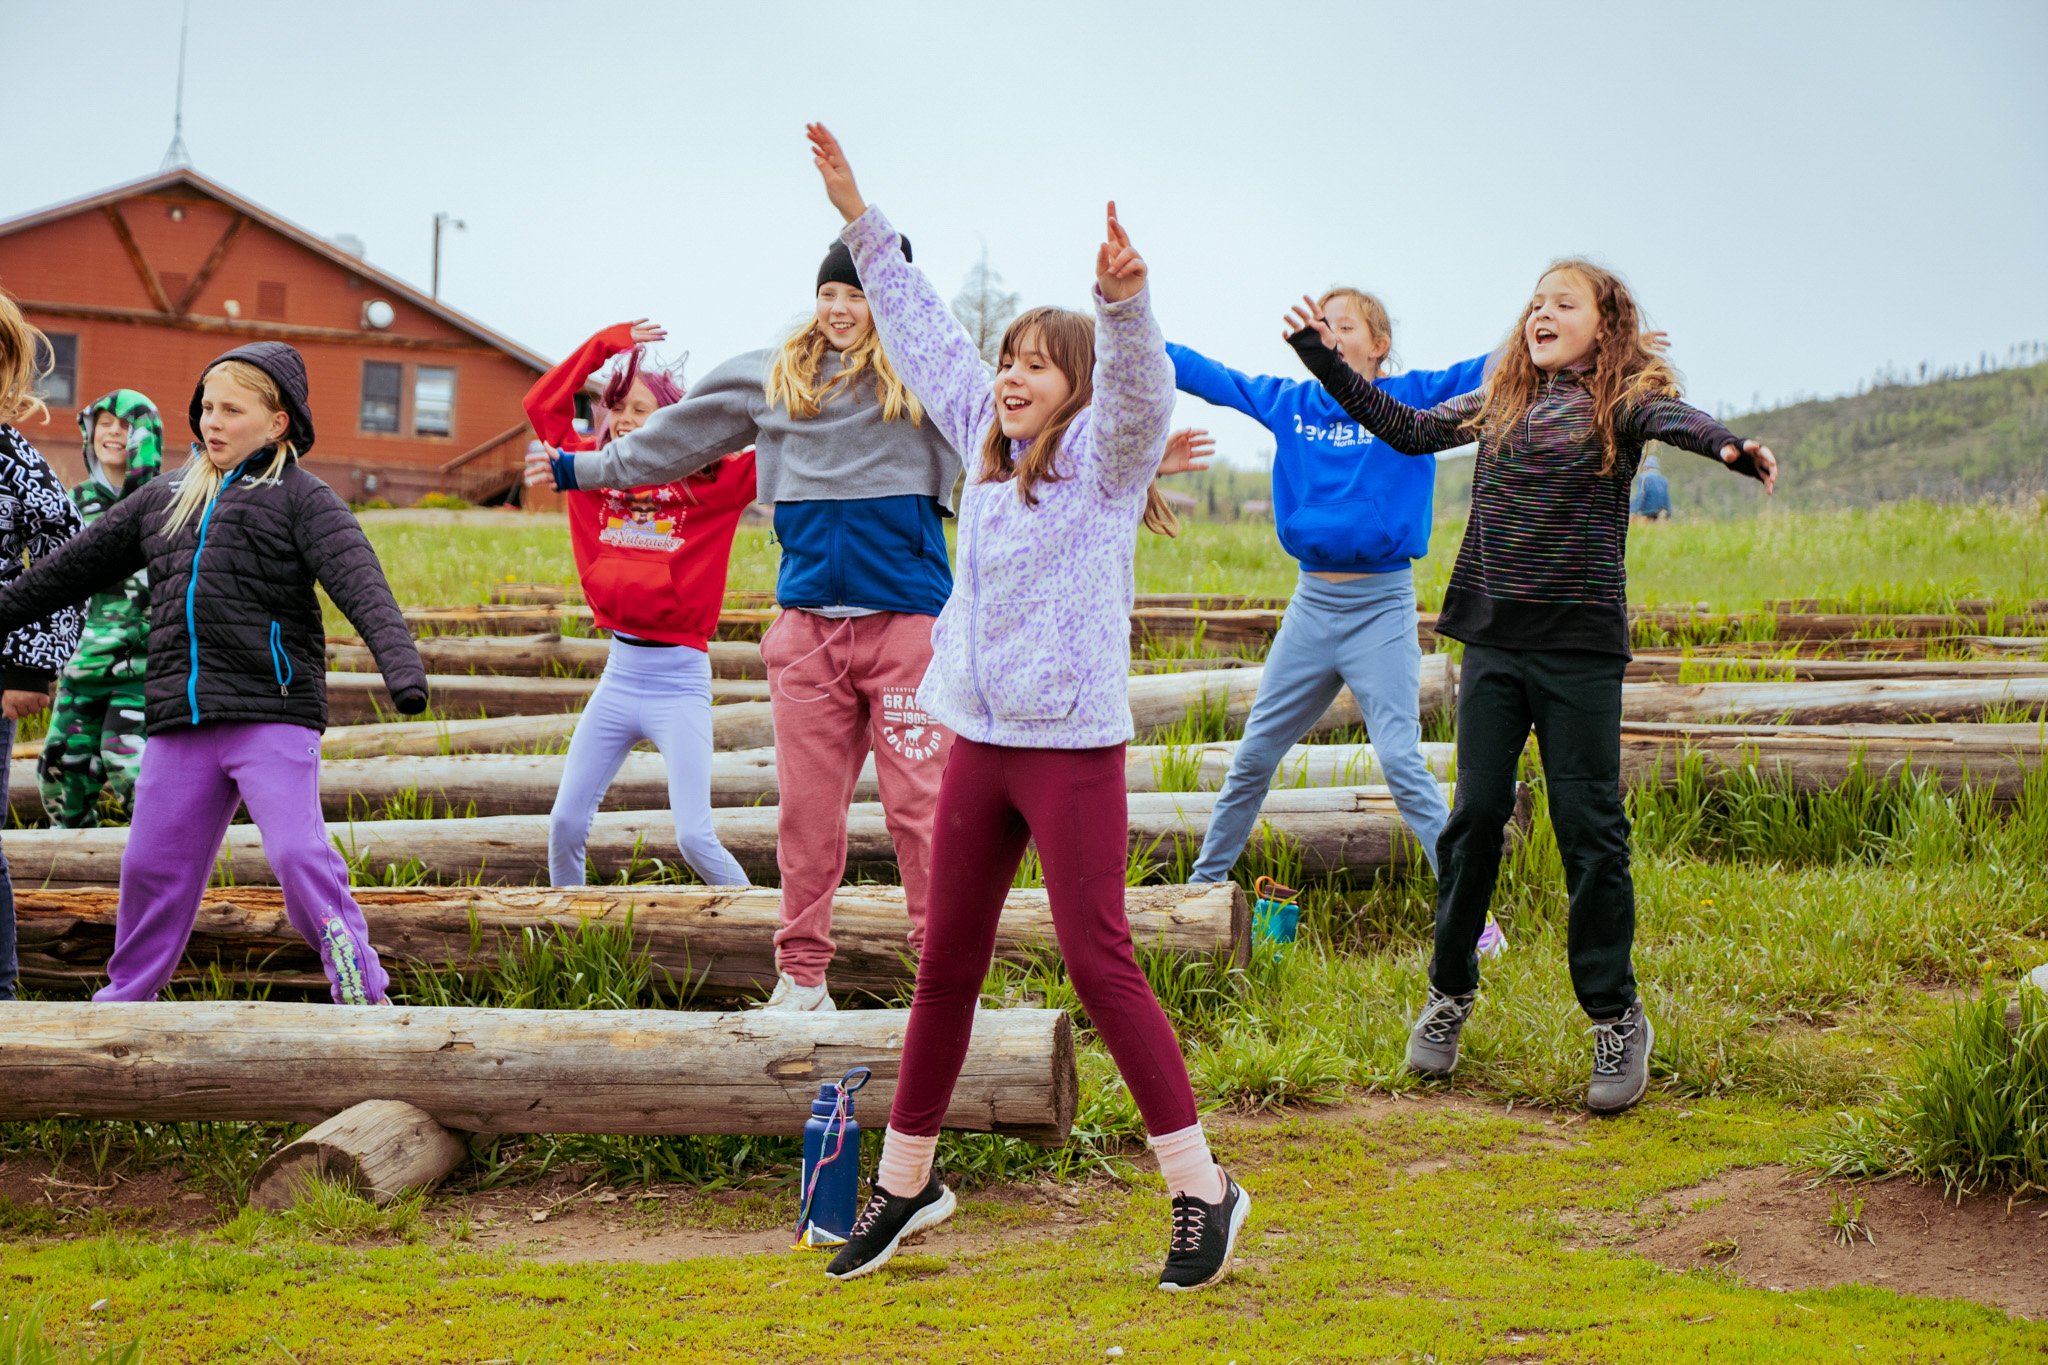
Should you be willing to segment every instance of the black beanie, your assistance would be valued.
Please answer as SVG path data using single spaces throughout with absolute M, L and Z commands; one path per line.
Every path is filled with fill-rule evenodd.
M 827 282 L 837 282 L 856 288 L 862 287 L 848 246 L 842 240 L 834 240 L 819 268 L 815 288 L 822 288 Z M 907 237 L 899 235 L 898 239 L 905 261 L 913 260 L 911 245 Z

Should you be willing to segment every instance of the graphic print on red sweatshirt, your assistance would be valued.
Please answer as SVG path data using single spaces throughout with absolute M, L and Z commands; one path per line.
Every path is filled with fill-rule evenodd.
M 605 491 L 600 509 L 599 543 L 620 548 L 672 553 L 683 546 L 682 526 L 691 500 L 683 487 L 674 484 L 645 489 Z

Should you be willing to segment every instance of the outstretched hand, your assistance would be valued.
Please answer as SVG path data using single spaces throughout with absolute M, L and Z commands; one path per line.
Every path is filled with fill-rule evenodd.
M 1723 445 L 1720 454 L 1725 464 L 1734 465 L 1745 452 L 1752 457 L 1759 478 L 1768 494 L 1773 494 L 1777 469 L 1774 455 L 1768 447 L 1753 438 L 1741 442 L 1740 451 L 1734 443 Z
M 1215 450 L 1215 441 L 1207 430 L 1196 428 L 1184 428 L 1173 432 L 1168 441 L 1157 474 L 1162 476 L 1188 472 L 1201 472 L 1207 469 Z
M 1099 247 L 1096 265 L 1097 287 L 1106 300 L 1113 303 L 1132 298 L 1145 287 L 1148 269 L 1146 263 L 1132 245 L 1118 218 L 1115 204 L 1111 200 L 1107 206 L 1105 241 Z
M 524 483 L 528 486 L 543 487 L 558 490 L 559 486 L 550 459 L 553 452 L 543 444 L 537 448 L 529 448 L 525 457 Z
M 835 137 L 823 123 L 808 123 L 805 127 L 810 142 L 814 163 L 820 174 L 829 200 L 849 223 L 861 217 L 866 208 L 843 150 Z
M 1670 347 L 1668 332 L 1661 330 L 1645 330 L 1639 334 L 1639 339 L 1646 348 L 1660 355 L 1667 353 Z
M 637 345 L 645 345 L 665 340 L 667 336 L 666 328 L 643 318 L 630 322 L 630 339 Z
M 1312 329 L 1317 333 L 1325 347 L 1336 350 L 1336 340 L 1324 317 L 1318 313 L 1314 300 L 1305 294 L 1300 305 L 1293 307 L 1283 318 L 1283 340 L 1288 340 L 1301 331 Z

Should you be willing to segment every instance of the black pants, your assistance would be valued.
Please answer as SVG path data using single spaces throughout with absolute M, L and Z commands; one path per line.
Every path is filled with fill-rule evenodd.
M 1636 993 L 1631 961 L 1636 909 L 1629 867 L 1630 831 L 1619 785 L 1622 657 L 1588 652 L 1516 650 L 1467 645 L 1461 670 L 1457 715 L 1457 778 L 1453 810 L 1438 843 L 1439 885 L 1431 982 L 1446 995 L 1462 995 L 1478 986 L 1477 946 L 1495 888 L 1507 824 L 1512 815 L 1518 760 L 1533 724 L 1546 780 L 1550 814 L 1562 855 L 1569 896 L 1567 943 L 1570 975 L 1580 1006 L 1595 1020 L 1617 1017 L 1635 1003 Z

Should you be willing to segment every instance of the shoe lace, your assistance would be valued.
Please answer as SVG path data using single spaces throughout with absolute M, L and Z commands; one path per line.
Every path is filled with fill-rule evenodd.
M 1425 1007 L 1417 1022 L 1417 1027 L 1429 1042 L 1439 1045 L 1450 1041 L 1469 1015 L 1473 1000 L 1470 994 L 1454 997 L 1443 994 L 1432 987 Z
M 1594 1042 L 1594 1072 L 1600 1075 L 1619 1075 L 1630 1042 L 1634 1039 L 1639 1029 L 1637 1018 L 1631 1014 L 1612 1021 L 1597 1021 L 1591 1026 Z
M 872 1195 L 852 1229 L 852 1236 L 860 1236 L 870 1230 L 887 1204 L 888 1196 L 878 1188 Z
M 1185 1196 L 1174 1201 L 1170 1252 L 1193 1251 L 1199 1248 L 1208 1212 L 1207 1206 L 1190 1196 Z

